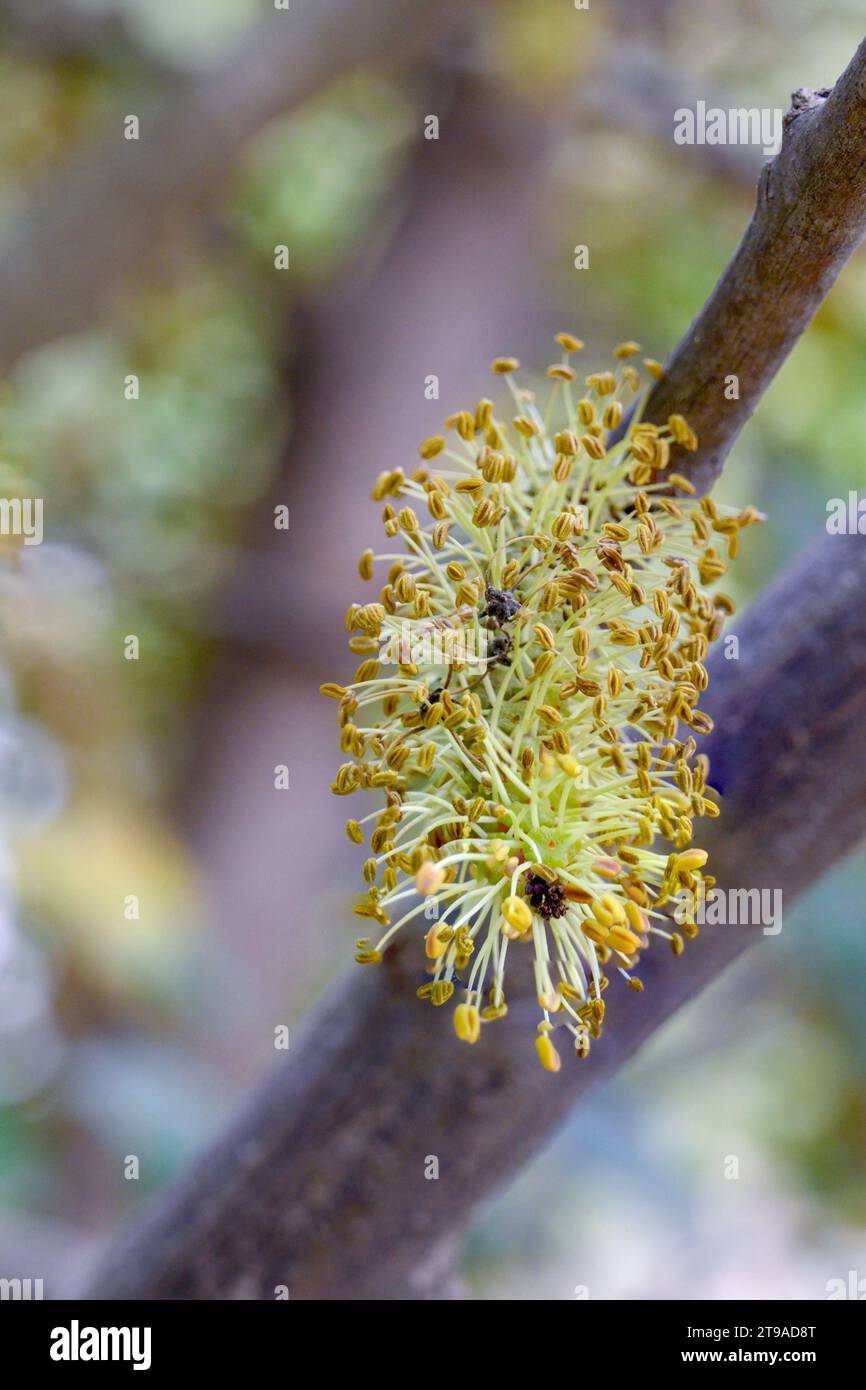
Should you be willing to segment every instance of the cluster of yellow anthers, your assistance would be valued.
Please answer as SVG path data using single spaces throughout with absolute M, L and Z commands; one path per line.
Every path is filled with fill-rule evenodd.
M 461 991 L 453 1022 L 459 1038 L 475 1043 L 484 1024 L 506 1013 L 504 978 L 509 953 L 531 950 L 541 1018 L 535 1042 L 540 1062 L 551 1072 L 561 1067 L 552 1032 L 567 1029 L 581 1057 L 602 1030 L 607 969 L 617 968 L 636 992 L 643 988 L 634 968 L 653 935 L 665 938 L 676 955 L 698 930 L 693 921 L 672 932 L 661 906 L 676 895 L 710 886 L 704 851 L 690 846 L 694 817 L 718 815 L 693 735 L 707 733 L 712 722 L 696 705 L 708 681 L 704 659 L 733 605 L 727 597 L 704 592 L 736 554 L 740 529 L 760 519 L 753 507 L 738 512 L 695 497 L 689 480 L 669 470 L 671 442 L 693 451 L 698 440 L 682 416 L 671 415 L 665 428 L 622 416 L 643 390 L 632 342 L 615 348 L 616 369 L 587 375 L 581 388 L 570 359 L 584 344 L 563 332 L 561 360 L 547 369 L 552 391 L 543 411 L 515 379 L 516 359 L 496 359 L 492 371 L 507 382 L 514 404 L 511 420 L 500 419 L 487 398 L 445 421 L 451 440 L 436 435 L 420 445 L 420 468 L 381 473 L 374 488 L 390 546 L 361 556 L 360 575 L 369 582 L 377 562 L 388 568 L 378 598 L 348 609 L 349 647 L 363 659 L 350 685 L 321 687 L 339 702 L 344 762 L 332 790 L 380 789 L 384 807 L 346 825 L 349 838 L 360 845 L 372 820 L 365 897 L 354 910 L 383 928 L 379 941 L 358 940 L 358 962 L 375 964 L 395 933 L 420 912 L 430 924 L 418 953 L 429 975 L 417 994 L 439 1006 Z M 673 846 L 667 855 L 653 848 L 659 836 Z M 662 374 L 658 363 L 643 359 L 650 377 Z

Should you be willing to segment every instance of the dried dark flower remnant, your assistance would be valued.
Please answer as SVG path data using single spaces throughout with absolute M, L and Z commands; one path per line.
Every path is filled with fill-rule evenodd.
M 510 621 L 520 612 L 521 602 L 511 590 L 499 590 L 487 585 L 485 594 L 486 600 L 486 605 L 481 612 L 481 617 L 487 617 L 490 621 L 491 625 L 500 626 Z
M 523 888 L 528 902 L 532 910 L 547 921 L 563 916 L 569 906 L 564 887 L 558 880 L 549 881 L 534 871 L 527 871 L 523 879 Z
M 545 407 L 516 382 L 517 359 L 497 358 L 492 369 L 510 391 L 511 410 L 498 412 L 488 398 L 448 418 L 444 432 L 420 444 L 420 468 L 386 470 L 374 485 L 387 541 L 381 553 L 363 552 L 358 572 L 368 582 L 382 566 L 379 595 L 348 610 L 349 647 L 361 659 L 351 683 L 321 687 L 339 702 L 343 761 L 331 789 L 340 796 L 371 789 L 384 803 L 345 828 L 353 844 L 369 842 L 364 895 L 354 911 L 380 928 L 377 939 L 359 939 L 356 960 L 376 964 L 394 936 L 422 913 L 427 926 L 417 950 L 430 978 L 417 992 L 438 1007 L 457 995 L 453 1022 L 458 1037 L 470 1044 L 507 1011 L 505 983 L 511 952 L 530 952 L 541 1015 L 535 1045 L 543 1068 L 560 1070 L 557 1034 L 584 1057 L 602 1030 L 609 973 L 616 969 L 638 993 L 640 956 L 658 937 L 677 955 L 697 929 L 693 919 L 674 932 L 662 907 L 683 890 L 694 899 L 712 885 L 703 849 L 692 847 L 695 820 L 720 812 L 696 740 L 713 726 L 697 705 L 708 681 L 705 658 L 733 605 L 727 596 L 707 592 L 737 554 L 740 532 L 762 517 L 694 497 L 689 480 L 669 470 L 671 443 L 694 451 L 698 440 L 683 417 L 671 414 L 664 428 L 641 420 L 639 410 L 620 439 L 620 422 L 643 388 L 633 342 L 615 348 L 615 368 L 579 378 L 571 360 L 584 344 L 563 332 Z M 650 377 L 659 377 L 659 363 L 643 359 Z

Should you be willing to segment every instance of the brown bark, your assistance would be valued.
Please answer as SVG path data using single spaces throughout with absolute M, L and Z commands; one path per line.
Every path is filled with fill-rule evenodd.
M 866 39 L 831 92 L 798 90 L 786 118 L 781 152 L 762 168 L 754 214 L 734 255 L 707 302 L 667 362 L 667 377 L 654 388 L 645 417 L 661 423 L 673 412 L 683 413 L 697 433 L 702 445 L 697 458 L 676 450 L 674 463 L 705 492 L 719 473 L 731 446 L 866 231 Z M 726 377 L 738 377 L 739 400 L 724 397 Z

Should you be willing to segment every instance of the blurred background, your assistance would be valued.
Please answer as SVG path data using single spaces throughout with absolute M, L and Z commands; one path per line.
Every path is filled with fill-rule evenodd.
M 437 18 L 426 41 L 357 66 L 352 49 L 377 0 L 322 34 L 342 52 L 297 101 L 295 75 L 258 109 L 257 53 L 272 53 L 275 24 L 316 24 L 310 0 L 279 16 L 269 0 L 0 0 L 0 463 L 2 495 L 44 498 L 44 543 L 2 544 L 0 582 L 0 1276 L 43 1277 L 47 1296 L 217 1131 L 273 1056 L 276 1025 L 294 1026 L 353 953 L 352 902 L 363 858 L 342 832 L 345 808 L 327 789 L 339 759 L 334 708 L 316 691 L 350 671 L 342 614 L 359 592 L 356 558 L 377 530 L 368 485 L 378 470 L 406 464 L 446 414 L 489 390 L 488 361 L 503 352 L 544 368 L 556 330 L 585 338 L 589 371 L 626 337 L 662 360 L 706 298 L 746 224 L 763 155 L 755 146 L 675 146 L 673 111 L 695 104 L 786 108 L 793 87 L 832 85 L 862 37 L 862 7 L 853 0 L 597 1 L 581 13 L 567 0 L 495 0 Z M 658 1036 L 623 1078 L 577 1114 L 558 1139 L 475 1224 L 462 1261 L 470 1292 L 482 1299 L 825 1297 L 828 1279 L 866 1276 L 866 1014 L 864 1010 L 866 859 L 840 867 L 731 973 Z M 718 494 L 765 510 L 769 524 L 748 537 L 730 587 L 745 605 L 824 522 L 827 500 L 866 484 L 866 257 L 855 257 L 738 445 Z M 140 116 L 138 148 L 122 136 L 129 114 Z M 574 270 L 574 245 L 590 246 L 590 270 Z M 289 790 L 274 790 L 275 765 L 289 768 Z M 289 270 L 275 269 L 275 247 L 289 248 Z M 289 530 L 274 527 L 276 507 L 289 507 Z M 439 377 L 439 400 L 424 398 L 428 376 Z

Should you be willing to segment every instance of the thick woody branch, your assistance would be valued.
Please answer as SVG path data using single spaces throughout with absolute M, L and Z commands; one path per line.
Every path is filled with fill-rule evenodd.
M 636 997 L 614 979 L 608 995 L 610 1025 L 585 1062 L 568 1055 L 558 1076 L 539 1070 L 533 1045 L 536 1002 L 527 994 L 471 1048 L 456 1042 L 448 1016 L 414 999 L 415 972 L 398 951 L 379 970 L 352 973 L 321 1003 L 306 1031 L 236 1124 L 138 1230 L 114 1250 L 89 1296 L 136 1299 L 273 1298 L 276 1285 L 288 1285 L 292 1297 L 346 1299 L 444 1297 L 453 1243 L 475 1207 L 522 1166 L 579 1098 L 616 1071 L 654 1030 L 753 942 L 771 952 L 774 940 L 754 927 L 708 927 L 679 960 L 656 947 L 641 964 L 647 991 Z M 706 842 L 721 887 L 782 889 L 785 907 L 866 831 L 866 762 L 862 757 L 862 732 L 866 718 L 866 549 L 860 537 L 825 537 L 754 607 L 739 628 L 740 659 L 714 658 L 708 705 L 718 724 L 706 745 L 725 808 Z M 426 1156 L 438 1156 L 440 1181 L 425 1181 Z
M 246 145 L 269 121 L 298 107 L 333 79 L 363 64 L 394 70 L 446 30 L 459 12 L 457 0 L 375 0 L 360 14 L 348 0 L 294 0 L 288 12 L 272 8 L 219 67 L 192 80 L 181 93 L 155 110 L 140 112 L 140 139 L 123 139 L 124 112 L 118 109 L 115 132 L 98 150 L 88 152 L 34 193 L 28 208 L 0 245 L 0 371 L 6 370 L 24 352 L 59 335 L 79 330 L 94 318 L 121 281 L 143 268 L 177 216 L 200 216 L 219 199 Z
M 713 483 L 736 437 L 866 232 L 866 39 L 831 92 L 799 90 L 786 117 L 781 152 L 761 171 L 755 211 L 737 250 L 710 297 L 667 363 L 667 374 L 650 395 L 645 418 L 662 424 L 672 412 L 682 413 L 698 434 L 701 449 L 695 458 L 678 450 L 676 462 L 704 492 Z M 739 399 L 726 399 L 725 382 L 731 375 L 738 378 Z

